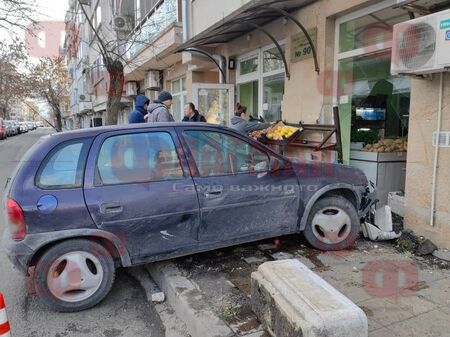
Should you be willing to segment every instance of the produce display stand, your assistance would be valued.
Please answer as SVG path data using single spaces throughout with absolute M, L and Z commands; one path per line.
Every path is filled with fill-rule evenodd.
M 338 107 L 334 107 L 333 112 L 335 125 L 309 124 L 305 124 L 301 122 L 297 124 L 287 123 L 283 123 L 286 125 L 298 128 L 300 129 L 290 137 L 282 140 L 270 140 L 266 137 L 262 137 L 257 140 L 266 145 L 276 149 L 283 155 L 288 147 L 311 149 L 314 151 L 336 151 L 338 155 L 338 160 L 341 164 L 343 161 L 343 153 L 342 148 L 340 124 Z M 335 134 L 336 142 L 331 142 L 333 134 L 334 136 Z

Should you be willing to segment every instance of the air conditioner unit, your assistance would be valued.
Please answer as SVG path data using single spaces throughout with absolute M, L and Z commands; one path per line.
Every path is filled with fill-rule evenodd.
M 132 29 L 131 22 L 130 18 L 126 16 L 115 16 L 113 19 L 113 28 L 116 32 L 117 31 L 131 32 Z
M 91 4 L 91 0 L 81 0 L 79 1 L 81 5 L 83 5 L 90 6 Z
M 145 89 L 150 90 L 158 90 L 161 88 L 160 79 L 160 75 L 159 71 L 149 71 L 145 79 Z
M 91 100 L 90 96 L 86 94 L 80 94 L 78 98 L 79 102 L 90 102 Z
M 412 74 L 416 75 L 436 73 L 444 71 L 450 68 L 450 10 L 446 10 L 435 14 L 429 15 L 395 25 L 394 27 L 391 66 L 391 72 L 393 75 L 406 74 Z
M 135 82 L 128 82 L 127 85 L 126 91 L 126 95 L 127 97 L 136 96 L 137 94 L 137 83 Z

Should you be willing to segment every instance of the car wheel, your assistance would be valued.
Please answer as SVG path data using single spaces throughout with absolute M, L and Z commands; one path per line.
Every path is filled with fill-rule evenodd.
M 114 282 L 115 274 L 115 268 L 113 259 L 107 250 L 101 245 L 95 242 L 83 239 L 76 239 L 57 244 L 46 251 L 39 260 L 35 268 L 34 275 L 34 281 L 37 294 L 42 302 L 52 309 L 61 312 L 74 312 L 84 310 L 94 306 L 104 299 L 111 289 Z
M 333 251 L 346 249 L 353 246 L 358 236 L 360 229 L 360 220 L 355 206 L 346 198 L 337 196 L 326 197 L 317 201 L 314 205 L 308 217 L 308 221 L 304 233 L 306 240 L 315 248 L 326 251 Z

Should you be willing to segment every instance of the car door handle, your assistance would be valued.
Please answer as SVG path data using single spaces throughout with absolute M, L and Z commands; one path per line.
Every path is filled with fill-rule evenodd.
M 123 208 L 121 204 L 118 202 L 113 202 L 109 203 L 104 203 L 100 205 L 100 212 L 103 214 L 114 214 L 123 212 Z
M 222 195 L 222 191 L 215 191 L 211 192 L 205 192 L 205 194 L 204 194 L 206 198 L 207 199 L 211 199 L 220 198 Z

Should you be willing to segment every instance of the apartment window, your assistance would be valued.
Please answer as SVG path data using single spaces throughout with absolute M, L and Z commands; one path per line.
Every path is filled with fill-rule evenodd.
M 246 106 L 249 114 L 255 117 L 262 116 L 268 121 L 276 121 L 281 119 L 281 114 L 285 83 L 285 71 L 282 57 L 278 49 L 272 45 L 254 51 L 238 59 L 238 74 L 237 79 L 238 95 L 238 99 L 242 106 Z M 282 48 L 284 53 L 284 45 Z
M 171 88 L 173 99 L 173 106 L 172 108 L 175 121 L 181 121 L 184 115 L 183 110 L 184 110 L 184 106 L 187 102 L 186 79 L 187 78 L 181 78 L 171 82 Z

